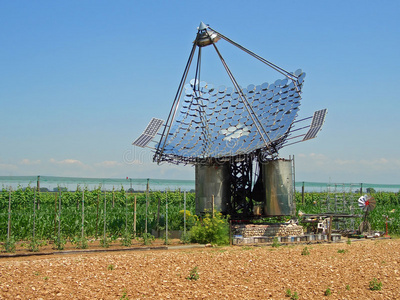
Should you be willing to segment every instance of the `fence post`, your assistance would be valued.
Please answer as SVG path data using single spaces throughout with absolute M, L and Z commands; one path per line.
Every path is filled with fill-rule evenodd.
M 59 209 L 58 226 L 58 244 L 61 245 L 61 203 L 62 195 L 60 187 L 59 189 Z
M 41 175 L 37 176 L 37 191 L 38 193 L 37 198 L 38 196 L 37 201 L 37 208 L 39 211 L 40 207 L 40 176 Z
M 134 232 L 134 237 L 136 237 L 136 233 L 137 229 L 136 230 L 137 216 L 137 197 L 135 194 L 134 199 L 134 226 L 133 224 L 134 228 L 133 226 Z
M 146 197 L 145 212 L 145 231 L 146 235 L 148 231 L 148 223 L 147 225 L 148 221 L 148 204 L 149 188 L 149 179 L 147 179 L 146 193 Z
M 7 242 L 9 242 L 10 238 L 11 222 L 11 199 L 12 189 L 10 185 L 9 191 L 9 195 L 8 212 L 8 219 L 7 236 Z
M 303 180 L 302 187 L 302 205 L 306 204 L 305 203 L 305 189 L 304 182 Z
M 82 219 L 81 230 L 82 242 L 83 244 L 84 236 L 84 188 L 82 191 Z
M 167 190 L 165 190 L 166 200 L 166 230 L 165 243 L 167 246 L 168 242 L 168 195 Z
M 104 245 L 108 244 L 106 242 L 106 189 L 104 192 L 104 214 L 103 221 L 104 219 L 103 230 L 103 237 Z
M 186 191 L 184 191 L 184 237 L 186 240 Z
M 36 191 L 34 191 L 33 206 L 33 242 L 35 239 L 35 225 L 36 211 L 36 207 L 35 209 L 36 203 Z

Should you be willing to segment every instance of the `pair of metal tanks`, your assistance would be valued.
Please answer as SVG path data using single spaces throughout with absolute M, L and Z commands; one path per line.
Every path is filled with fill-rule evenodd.
M 261 164 L 262 187 L 263 186 L 261 202 L 258 202 L 257 207 L 261 207 L 261 215 L 268 216 L 286 216 L 293 215 L 295 211 L 293 196 L 293 169 L 292 160 L 280 159 L 275 160 L 270 160 Z M 196 165 L 195 177 L 196 183 L 196 214 L 202 214 L 207 211 L 211 211 L 214 201 L 214 209 L 226 213 L 231 194 L 231 175 L 229 162 L 216 165 Z

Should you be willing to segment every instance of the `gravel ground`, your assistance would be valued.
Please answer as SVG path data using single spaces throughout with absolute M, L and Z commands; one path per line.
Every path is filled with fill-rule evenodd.
M 367 240 L 348 243 L 284 246 L 275 249 L 270 246 L 260 247 L 232 247 L 172 250 L 121 252 L 86 254 L 39 256 L 0 259 L 0 299 L 269 299 L 292 299 L 286 296 L 288 288 L 292 294 L 297 293 L 300 299 L 400 299 L 400 240 Z M 369 283 L 375 278 L 382 283 L 382 290 L 369 290 Z M 196 266 L 199 278 L 196 280 L 186 279 Z M 306 246 L 310 255 L 301 255 Z M 331 292 L 331 296 L 324 296 L 328 287 Z

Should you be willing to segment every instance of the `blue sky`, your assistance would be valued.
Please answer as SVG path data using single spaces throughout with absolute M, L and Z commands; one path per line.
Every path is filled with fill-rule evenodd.
M 295 156 L 297 181 L 395 183 L 400 183 L 399 126 L 400 17 L 400 1 L 131 1 L 1 1 L 0 6 L 0 142 L 0 176 L 41 175 L 92 177 L 194 179 L 194 170 L 191 166 L 157 165 L 152 162 L 152 152 L 131 146 L 132 141 L 141 133 L 152 117 L 166 119 L 174 97 L 200 21 L 204 22 L 230 38 L 290 72 L 301 68 L 307 73 L 299 118 L 311 116 L 316 109 L 329 108 L 326 122 L 317 139 L 284 148 L 280 153 L 282 157 Z M 260 83 L 280 78 L 279 74 L 272 78 L 269 71 L 221 43 L 221 48 L 240 84 Z M 219 72 L 224 73 L 222 67 L 212 72 L 210 81 L 218 85 Z

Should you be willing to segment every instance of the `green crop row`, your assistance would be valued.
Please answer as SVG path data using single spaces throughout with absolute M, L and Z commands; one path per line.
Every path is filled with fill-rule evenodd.
M 36 238 L 45 240 L 50 239 L 57 235 L 59 230 L 64 237 L 73 238 L 81 235 L 83 226 L 85 236 L 90 237 L 103 236 L 105 223 L 107 236 L 120 237 L 126 230 L 134 234 L 134 219 L 136 214 L 136 233 L 140 235 L 145 231 L 147 218 L 148 233 L 153 229 L 164 229 L 166 220 L 166 201 L 168 201 L 168 225 L 170 230 L 182 230 L 184 225 L 184 194 L 178 191 L 159 192 L 139 193 L 127 193 L 123 190 L 103 192 L 99 189 L 92 191 L 84 190 L 78 190 L 74 192 L 49 192 L 37 194 L 33 189 L 28 188 L 11 191 L 3 189 L 0 196 L 0 240 L 5 241 L 7 237 L 8 223 L 10 219 L 10 233 L 15 240 L 27 240 L 31 238 L 34 232 Z M 187 229 L 192 224 L 195 207 L 194 193 L 186 193 Z M 8 214 L 9 203 L 11 210 Z M 135 210 L 135 198 L 136 200 L 136 212 Z

